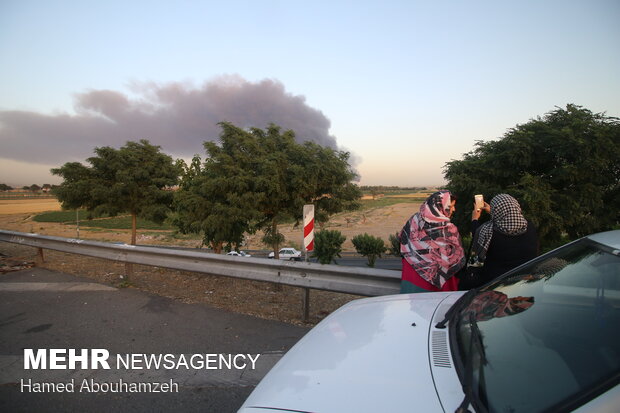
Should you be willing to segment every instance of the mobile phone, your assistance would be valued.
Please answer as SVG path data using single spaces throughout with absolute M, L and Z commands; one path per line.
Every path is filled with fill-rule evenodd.
M 475 204 L 475 209 L 482 209 L 484 206 L 484 199 L 482 194 L 478 194 L 474 196 Z

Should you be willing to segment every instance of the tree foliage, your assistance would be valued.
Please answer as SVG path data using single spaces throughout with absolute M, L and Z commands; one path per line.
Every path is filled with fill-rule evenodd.
M 183 233 L 190 233 L 203 234 L 203 244 L 211 246 L 216 252 L 220 252 L 225 243 L 228 250 L 237 249 L 242 245 L 245 231 L 248 230 L 247 224 L 255 218 L 253 210 L 248 207 L 252 201 L 250 193 L 230 193 L 230 187 L 244 188 L 244 182 L 227 178 L 225 173 L 218 177 L 220 170 L 209 161 L 203 165 L 199 156 L 195 156 L 190 165 L 185 168 L 178 191 L 175 193 L 174 202 L 175 217 L 172 222 Z
M 341 258 L 342 245 L 347 238 L 340 231 L 334 230 L 322 230 L 315 233 L 313 257 L 316 257 L 321 264 L 329 264 L 334 261 L 336 257 Z
M 69 162 L 58 168 L 52 169 L 52 173 L 63 177 L 63 182 L 53 189 L 64 209 L 74 209 L 85 208 L 95 216 L 107 215 L 115 216 L 121 213 L 128 213 L 132 215 L 132 244 L 136 243 L 136 220 L 137 216 L 160 224 L 167 217 L 174 196 L 170 188 L 177 184 L 181 171 L 179 163 L 175 163 L 171 157 L 160 152 L 160 147 L 151 145 L 146 139 L 139 142 L 129 142 L 119 149 L 108 147 L 99 147 L 94 150 L 96 156 L 87 159 L 90 167 L 77 162 Z
M 292 219 L 299 224 L 302 218 L 304 204 L 314 203 L 316 221 L 326 220 L 330 214 L 359 207 L 357 201 L 362 194 L 352 181 L 356 176 L 348 164 L 349 154 L 324 147 L 312 142 L 296 143 L 293 130 L 282 132 L 278 126 L 272 124 L 265 130 L 254 128 L 248 130 L 237 127 L 230 123 L 221 123 L 220 143 L 204 142 L 207 158 L 202 166 L 198 156 L 186 171 L 179 190 L 176 195 L 177 225 L 184 232 L 204 233 L 204 242 L 219 250 L 224 245 L 232 246 L 242 244 L 245 233 L 252 233 L 258 230 L 266 230 L 266 238 L 277 253 L 282 239 L 278 231 L 278 224 L 287 219 Z
M 374 267 L 377 258 L 381 258 L 382 255 L 386 250 L 385 242 L 381 238 L 370 235 L 370 234 L 365 233 L 356 236 L 352 238 L 352 242 L 357 252 L 363 256 L 366 256 L 368 260 L 368 267 Z
M 542 246 L 548 248 L 556 244 L 565 236 L 574 239 L 598 231 L 608 230 L 618 225 L 620 206 L 620 124 L 616 118 L 594 113 L 579 106 L 569 104 L 565 109 L 557 108 L 550 113 L 509 130 L 500 140 L 486 142 L 478 141 L 471 152 L 464 154 L 463 159 L 448 162 L 444 169 L 444 175 L 448 182 L 448 188 L 459 196 L 461 206 L 453 219 L 463 234 L 469 230 L 469 216 L 473 203 L 473 194 L 482 193 L 488 201 L 497 193 L 508 192 L 520 201 L 525 216 L 533 222 L 538 228 Z

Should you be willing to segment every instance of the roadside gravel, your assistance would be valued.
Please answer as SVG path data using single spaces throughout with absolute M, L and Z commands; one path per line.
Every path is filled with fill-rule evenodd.
M 310 315 L 307 324 L 303 321 L 302 296 L 303 290 L 299 288 L 218 276 L 171 270 L 156 267 L 133 265 L 133 274 L 128 287 L 189 303 L 202 303 L 230 311 L 293 324 L 310 326 L 317 323 L 330 313 L 351 300 L 362 297 L 351 295 L 314 290 L 310 290 Z M 11 271 L 22 270 L 35 265 L 45 268 L 92 279 L 97 282 L 113 286 L 120 287 L 124 284 L 125 265 L 122 263 L 48 250 L 44 250 L 44 262 L 39 262 L 36 248 L 0 242 L 0 267 L 3 273 Z

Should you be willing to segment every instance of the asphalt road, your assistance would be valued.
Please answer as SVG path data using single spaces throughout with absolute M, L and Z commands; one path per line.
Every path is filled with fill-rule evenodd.
M 358 254 L 347 253 L 343 253 L 341 258 L 336 258 L 335 261 L 337 265 L 357 267 L 367 267 L 368 259 Z M 384 255 L 382 258 L 378 258 L 375 263 L 375 268 L 401 271 L 402 267 L 402 263 L 401 258 L 388 255 Z M 263 258 L 267 258 L 268 251 L 260 250 L 262 251 L 247 251 L 254 257 Z M 309 262 L 318 262 L 317 258 L 309 258 Z
M 362 267 L 367 267 L 368 262 L 367 258 L 355 253 L 346 252 L 342 254 L 342 258 L 336 258 L 335 262 L 339 265 L 345 266 Z M 375 263 L 375 268 L 401 271 L 402 267 L 401 258 L 388 255 L 383 255 L 382 258 L 378 258 Z M 270 251 L 266 250 L 246 250 L 252 257 L 259 258 L 267 258 Z M 194 251 L 211 252 L 213 251 L 205 249 L 187 248 L 166 246 L 144 245 L 139 245 L 143 247 L 154 247 L 161 248 L 180 249 Z M 317 258 L 309 258 L 309 262 L 318 262 Z
M 384 269 L 401 271 L 402 265 L 401 258 L 387 257 L 389 258 L 378 258 L 375 263 L 375 268 L 380 269 Z M 344 256 L 341 258 L 337 258 L 336 261 L 338 265 L 348 266 L 367 267 L 367 258 L 363 257 L 350 257 Z
M 336 265 L 355 267 L 360 267 L 367 268 L 368 259 L 364 257 L 360 257 L 343 255 L 343 258 L 336 258 L 335 261 Z M 389 258 L 379 258 L 376 260 L 374 268 L 380 269 L 384 269 L 401 271 L 402 267 L 402 263 L 401 258 L 387 257 Z M 312 262 L 318 262 L 316 258 L 310 258 L 309 261 Z
M 281 356 L 309 330 L 304 328 L 232 313 L 199 304 L 186 304 L 132 289 L 118 289 L 95 283 L 90 280 L 44 269 L 34 268 L 0 276 L 0 411 L 21 412 L 169 412 L 235 412 L 262 377 Z M 78 369 L 24 369 L 24 349 L 44 349 L 51 363 L 50 349 L 93 349 L 108 350 L 110 369 L 82 369 L 78 359 Z M 174 383 L 179 392 L 113 392 L 114 386 L 120 381 L 135 384 Z M 169 354 L 170 365 L 146 368 L 143 358 Z M 135 357 L 138 362 L 129 368 L 117 364 L 118 358 Z M 60 384 L 74 383 L 73 392 L 51 392 L 51 388 L 58 389 Z M 83 386 L 84 380 L 105 386 L 109 382 L 109 391 L 95 391 L 92 385 Z M 67 358 L 55 360 L 60 367 L 67 367 Z M 46 392 L 37 392 L 37 383 L 48 386 Z M 227 365 L 237 355 L 237 365 Z M 192 355 L 196 362 L 188 366 Z M 224 360 L 223 366 L 213 360 Z M 59 356 L 66 356 L 69 351 L 65 350 Z M 201 361 L 211 368 L 199 365 Z

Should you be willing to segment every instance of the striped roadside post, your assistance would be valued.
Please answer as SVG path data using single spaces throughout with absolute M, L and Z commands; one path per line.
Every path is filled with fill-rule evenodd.
M 310 204 L 308 205 L 304 205 L 303 210 L 304 243 L 305 258 L 306 262 L 307 260 L 308 251 L 313 251 L 314 247 L 314 205 Z
M 303 206 L 303 240 L 305 259 L 306 263 L 308 260 L 308 251 L 314 251 L 314 204 L 309 204 Z M 303 288 L 302 305 L 303 318 L 304 322 L 308 322 L 309 318 L 309 308 L 310 298 L 309 294 L 310 292 L 309 288 Z

